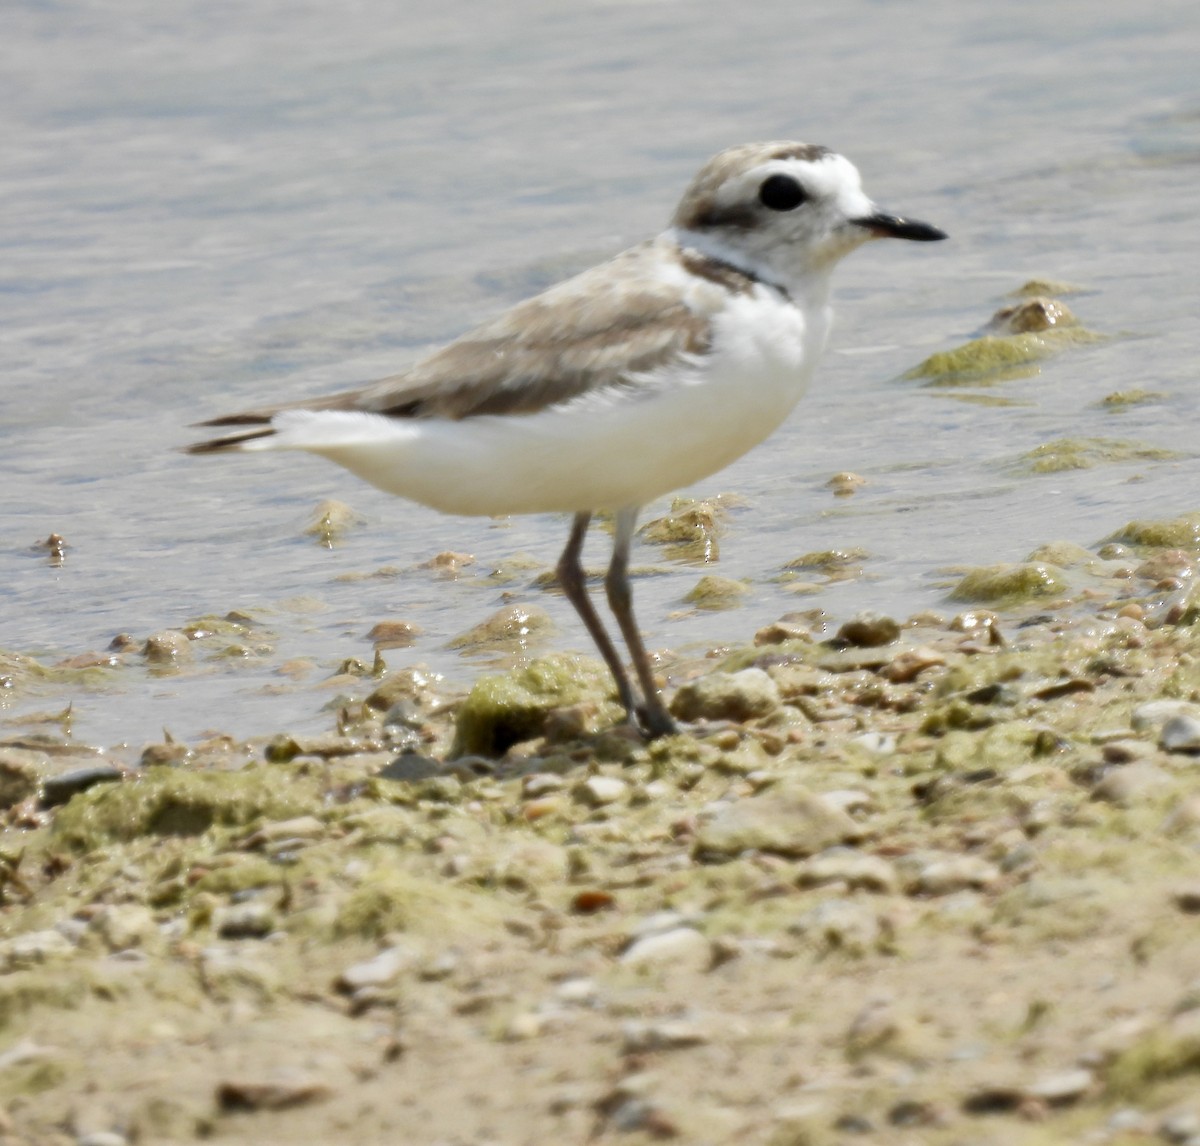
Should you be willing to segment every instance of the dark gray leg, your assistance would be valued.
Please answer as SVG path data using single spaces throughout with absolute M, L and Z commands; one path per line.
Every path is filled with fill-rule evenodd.
M 637 702 L 631 683 L 618 653 L 591 601 L 581 560 L 582 545 L 592 516 L 589 511 L 575 514 L 567 544 L 556 567 L 556 575 L 564 593 L 579 615 L 615 679 L 620 700 L 631 723 L 636 720 Z
M 646 731 L 653 737 L 672 734 L 679 729 L 662 702 L 644 644 L 633 613 L 632 594 L 628 578 L 628 568 L 632 541 L 639 507 L 621 509 L 616 516 L 613 556 L 605 581 L 608 600 L 630 653 L 645 699 L 645 704 L 640 714 Z

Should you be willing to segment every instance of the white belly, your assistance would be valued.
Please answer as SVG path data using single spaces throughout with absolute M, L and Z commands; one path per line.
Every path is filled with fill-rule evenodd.
M 440 419 L 403 420 L 362 413 L 297 411 L 276 418 L 277 436 L 256 441 L 253 447 L 303 449 L 330 458 L 381 489 L 445 512 L 476 515 L 612 509 L 639 505 L 720 470 L 775 431 L 803 394 L 826 339 L 830 318 L 827 307 L 804 312 L 763 289 L 731 301 L 715 320 L 711 352 L 702 363 L 652 381 L 631 396 L 607 401 L 591 396 L 534 414 L 475 416 L 456 421 Z

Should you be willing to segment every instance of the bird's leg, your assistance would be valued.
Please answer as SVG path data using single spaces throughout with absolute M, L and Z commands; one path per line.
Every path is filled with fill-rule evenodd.
M 677 725 L 664 706 L 640 632 L 633 614 L 631 589 L 628 577 L 628 569 L 632 540 L 639 507 L 621 509 L 616 515 L 613 555 L 605 582 L 608 600 L 630 653 L 646 702 L 640 713 L 645 728 L 651 737 L 669 735 L 677 731 Z
M 620 701 L 626 710 L 628 721 L 636 721 L 637 703 L 635 694 L 625 667 L 592 602 L 587 588 L 585 573 L 581 563 L 581 554 L 585 536 L 592 516 L 589 511 L 575 514 L 567 544 L 556 567 L 557 579 L 565 595 L 580 616 L 615 680 Z

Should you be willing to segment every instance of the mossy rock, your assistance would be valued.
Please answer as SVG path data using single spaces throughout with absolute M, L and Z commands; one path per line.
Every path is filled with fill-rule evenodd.
M 90 851 L 107 843 L 129 841 L 145 836 L 198 836 L 216 826 L 244 826 L 265 819 L 285 820 L 311 811 L 321 803 L 318 782 L 304 769 L 262 765 L 233 772 L 195 773 L 167 767 L 151 767 L 136 778 L 120 784 L 99 786 L 76 797 L 59 812 L 52 829 L 55 841 L 78 851 Z
M 1172 519 L 1146 520 L 1135 520 L 1128 522 L 1106 540 L 1136 546 L 1140 548 L 1173 548 L 1193 550 L 1200 550 L 1200 513 L 1188 513 Z
M 965 574 L 949 595 L 951 600 L 963 602 L 1011 605 L 1034 599 L 1063 595 L 1069 588 L 1061 568 L 1042 562 L 1021 563 L 978 567 Z
M 477 681 L 458 713 L 451 757 L 474 754 L 488 756 L 500 755 L 514 743 L 540 735 L 547 715 L 555 709 L 588 700 L 603 702 L 612 695 L 614 684 L 607 668 L 592 659 L 568 654 L 557 654 L 536 660 L 527 666 L 507 673 L 482 677 Z

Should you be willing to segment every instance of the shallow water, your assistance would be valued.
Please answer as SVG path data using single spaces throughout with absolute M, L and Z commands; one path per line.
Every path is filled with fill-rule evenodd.
M 1196 446 L 1200 236 L 1193 220 L 1200 117 L 1194 82 L 1200 11 L 1182 2 L 1108 11 L 1080 3 L 911 7 L 881 3 L 757 4 L 736 15 L 717 3 L 440 5 L 435 14 L 366 1 L 336 6 L 259 1 L 238 6 L 156 3 L 9 3 L 0 54 L 13 95 L 0 106 L 2 258 L 0 345 L 0 647 L 55 661 L 210 613 L 249 610 L 273 633 L 273 654 L 235 668 L 214 661 L 175 678 L 122 669 L 105 692 L 73 695 L 76 736 L 102 743 L 154 740 L 164 725 L 183 738 L 217 727 L 244 735 L 323 724 L 321 682 L 346 657 L 370 658 L 369 627 L 390 616 L 420 623 L 425 635 L 388 664 L 427 663 L 465 686 L 479 668 L 445 643 L 516 595 L 549 608 L 561 630 L 552 647 L 587 648 L 563 600 L 527 587 L 528 580 L 336 579 L 392 565 L 408 568 L 447 548 L 474 553 L 482 573 L 523 552 L 552 565 L 566 533 L 563 519 L 452 520 L 384 496 L 314 458 L 190 459 L 177 453 L 198 418 L 380 377 L 496 310 L 661 228 L 693 170 L 713 151 L 744 139 L 782 137 L 825 143 L 852 157 L 879 202 L 945 227 L 950 244 L 872 244 L 839 270 L 837 330 L 813 390 L 775 439 L 690 493 L 736 492 L 749 503 L 731 519 L 714 572 L 751 581 L 747 602 L 730 612 L 677 616 L 702 569 L 667 562 L 649 545 L 636 558 L 671 572 L 637 582 L 638 612 L 652 646 L 701 647 L 742 639 L 786 610 L 819 605 L 838 619 L 868 607 L 899 614 L 945 605 L 945 566 L 1017 559 L 1048 539 L 1093 544 L 1130 519 L 1200 509 Z M 1069 302 L 1086 326 L 1112 338 L 1047 359 L 1036 376 L 976 391 L 1009 403 L 984 406 L 899 377 L 919 359 L 974 335 L 1010 290 L 1039 275 L 1079 285 Z M 1119 437 L 1179 451 L 1179 458 L 1028 477 L 1012 465 L 1023 452 L 1060 437 Z M 866 548 L 865 576 L 799 599 L 774 579 L 786 560 L 835 545 Z M 322 497 L 346 500 L 368 520 L 331 551 L 301 533 Z M 1117 415 L 1097 405 L 1108 392 L 1136 387 L 1164 394 Z M 836 499 L 823 483 L 847 468 L 869 479 L 852 498 Z M 12 695 L 8 716 L 53 705 L 67 692 Z M 31 546 L 54 531 L 71 546 L 61 569 Z M 316 663 L 298 685 L 278 667 L 301 655 Z

